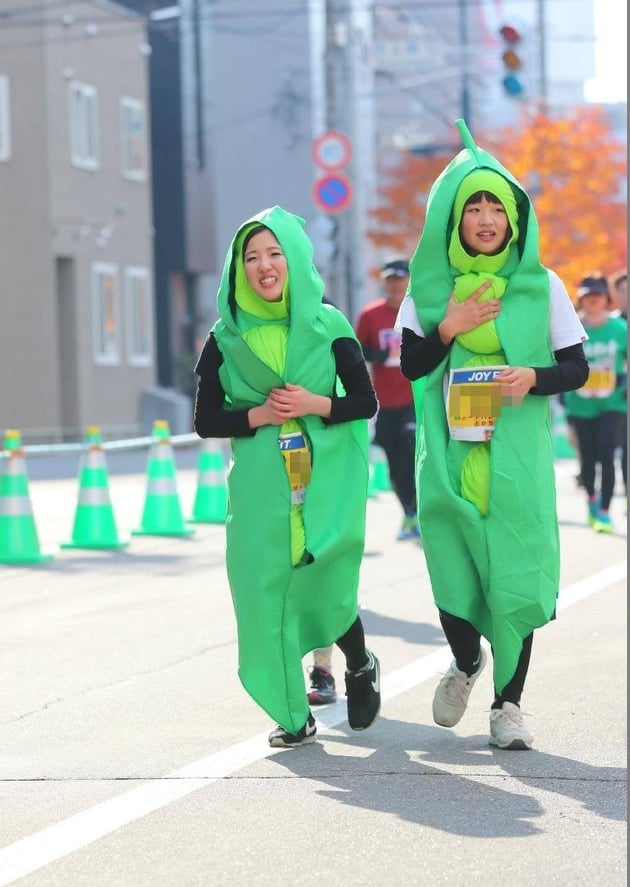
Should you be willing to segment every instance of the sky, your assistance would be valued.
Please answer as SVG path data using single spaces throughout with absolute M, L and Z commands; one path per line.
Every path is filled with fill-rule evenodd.
M 627 74 L 627 0 L 594 0 L 594 8 L 596 43 L 595 52 L 595 77 L 586 83 L 585 92 L 586 99 L 591 102 L 625 102 L 627 98 L 626 78 Z

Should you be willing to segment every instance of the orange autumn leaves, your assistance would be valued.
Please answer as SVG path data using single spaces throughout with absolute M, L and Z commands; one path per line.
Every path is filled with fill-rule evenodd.
M 537 112 L 525 114 L 518 127 L 487 135 L 475 134 L 477 143 L 492 153 L 528 191 L 533 200 L 540 229 L 542 262 L 556 271 L 565 282 L 572 297 L 582 276 L 590 270 L 601 269 L 606 275 L 627 264 L 626 197 L 625 183 L 627 170 L 625 145 L 613 137 L 600 107 L 578 108 L 572 116 L 559 119 Z M 415 246 L 423 224 L 426 200 L 431 184 L 451 157 L 428 158 L 404 155 L 399 165 L 388 172 L 388 182 L 380 189 L 381 205 L 372 213 L 373 223 L 369 239 L 383 251 L 410 253 Z

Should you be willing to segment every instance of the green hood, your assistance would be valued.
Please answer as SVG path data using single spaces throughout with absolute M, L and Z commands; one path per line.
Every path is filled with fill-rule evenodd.
M 271 230 L 281 245 L 287 261 L 290 290 L 300 293 L 299 312 L 290 320 L 295 329 L 304 331 L 309 328 L 320 311 L 324 292 L 324 283 L 313 263 L 313 245 L 306 233 L 304 220 L 277 205 L 262 211 L 249 219 L 240 226 L 226 255 L 217 297 L 217 311 L 226 329 L 234 333 L 243 333 L 251 324 L 251 319 L 244 317 L 246 313 L 264 320 L 280 320 L 287 315 L 290 298 L 286 285 L 282 303 L 265 303 L 254 294 L 245 277 L 241 253 L 243 240 L 248 232 L 258 225 L 263 225 Z M 252 306 L 257 302 L 265 307 L 257 311 Z

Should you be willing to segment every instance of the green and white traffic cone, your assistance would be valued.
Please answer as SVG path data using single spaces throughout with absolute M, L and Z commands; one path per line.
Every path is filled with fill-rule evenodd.
M 194 531 L 184 520 L 176 484 L 176 469 L 170 437 L 169 426 L 167 420 L 155 420 L 152 431 L 153 441 L 150 449 L 147 468 L 147 489 L 140 527 L 132 531 L 132 535 L 176 536 L 181 537 L 190 536 Z
M 370 448 L 370 454 L 368 470 L 368 490 L 367 492 L 368 498 L 374 498 L 378 496 L 378 491 L 375 484 L 375 469 L 374 462 L 372 458 L 372 448 Z
M 88 426 L 85 430 L 84 439 L 87 449 L 82 457 L 79 475 L 79 496 L 74 521 L 71 541 L 60 544 L 62 548 L 95 549 L 101 550 L 125 548 L 130 543 L 119 539 L 108 487 L 108 476 L 100 431 L 97 426 Z
M 375 490 L 386 492 L 392 490 L 389 474 L 389 470 L 385 453 L 381 447 L 373 444 L 371 447 L 371 458 L 374 468 L 374 477 L 373 482 Z
M 203 441 L 198 460 L 198 480 L 191 521 L 197 523 L 224 524 L 226 520 L 227 510 L 226 466 L 221 442 L 210 439 Z
M 5 432 L 4 449 L 7 454 L 6 467 L 0 479 L 0 563 L 12 565 L 36 564 L 51 561 L 52 555 L 41 552 L 40 544 L 29 495 L 28 480 L 23 452 L 20 432 L 14 429 L 10 429 Z
M 561 403 L 555 400 L 551 400 L 551 407 L 552 433 L 554 455 L 556 459 L 565 459 L 576 458 L 577 454 L 575 449 L 571 443 L 568 423 L 566 419 L 566 413 Z

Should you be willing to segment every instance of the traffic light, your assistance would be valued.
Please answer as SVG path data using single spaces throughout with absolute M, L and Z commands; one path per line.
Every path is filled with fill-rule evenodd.
M 502 85 L 506 94 L 513 98 L 518 98 L 525 92 L 521 74 L 523 63 L 520 53 L 521 35 L 517 29 L 509 25 L 504 25 L 499 32 L 502 39 L 502 53 L 501 57 L 503 65 L 502 74 Z

